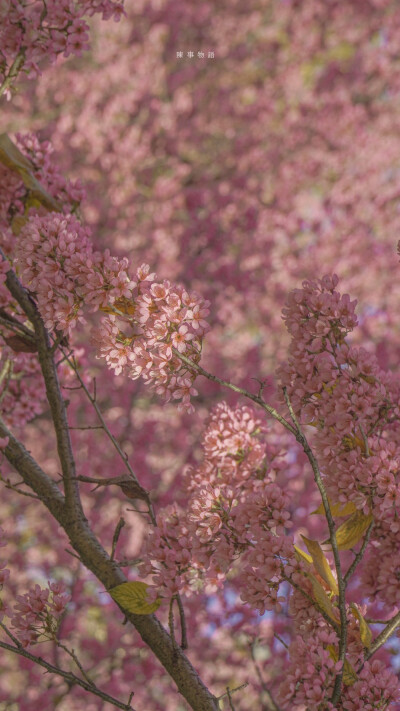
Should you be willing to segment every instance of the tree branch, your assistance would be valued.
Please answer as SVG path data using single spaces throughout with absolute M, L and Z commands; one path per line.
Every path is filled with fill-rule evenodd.
M 0 648 L 23 657 L 43 667 L 46 671 L 64 678 L 67 683 L 71 685 L 77 685 L 89 692 L 103 699 L 103 700 L 124 711 L 135 711 L 130 703 L 125 704 L 116 699 L 105 692 L 101 691 L 96 685 L 89 683 L 85 680 L 81 679 L 71 672 L 62 669 L 46 661 L 41 657 L 32 654 L 22 647 L 13 645 L 0 641 Z M 2 627 L 4 626 L 0 623 Z
M 66 505 L 68 509 L 71 520 L 77 521 L 84 517 L 80 499 L 78 483 L 75 478 L 75 465 L 70 438 L 65 404 L 61 391 L 49 336 L 34 302 L 11 268 L 6 274 L 6 286 L 14 298 L 21 307 L 33 326 L 35 333 L 38 350 L 38 357 L 45 384 L 47 398 L 50 408 L 56 436 L 58 454 L 62 470 Z M 0 248 L 0 255 L 5 259 L 5 255 Z
M 371 658 L 374 653 L 385 644 L 385 643 L 396 630 L 400 625 L 400 612 L 398 612 L 387 624 L 386 626 L 374 641 L 368 651 L 365 655 L 364 660 L 366 661 Z
M 34 326 L 39 356 L 57 439 L 57 447 L 62 467 L 65 490 L 64 498 L 56 484 L 43 471 L 23 446 L 12 434 L 4 423 L 0 421 L 0 436 L 9 438 L 9 443 L 4 449 L 5 456 L 16 469 L 26 483 L 40 498 L 68 535 L 72 548 L 79 556 L 82 562 L 108 590 L 127 581 L 117 563 L 112 561 L 91 530 L 81 508 L 64 402 L 61 393 L 48 335 L 36 306 L 11 269 L 7 272 L 6 285 Z M 170 637 L 155 615 L 140 615 L 127 612 L 120 608 L 124 615 L 135 627 L 144 641 L 154 653 L 176 684 L 179 691 L 194 711 L 218 711 L 218 702 L 204 684 L 186 656 Z
M 251 400 L 268 412 L 272 417 L 283 425 L 290 432 L 295 435 L 297 430 L 282 416 L 278 412 L 276 409 L 269 405 L 258 395 L 253 395 L 244 389 L 218 377 L 210 373 L 178 351 L 176 348 L 172 348 L 174 354 L 194 371 L 210 380 L 230 389 L 242 395 Z
M 338 661 L 343 662 L 341 671 L 336 675 L 333 693 L 331 701 L 335 706 L 340 697 L 343 675 L 343 667 L 346 655 L 347 635 L 347 622 L 345 592 L 346 588 L 342 574 L 340 556 L 336 538 L 335 525 L 330 508 L 329 502 L 316 459 L 295 415 L 292 405 L 288 396 L 286 386 L 283 390 L 286 403 L 292 420 L 295 426 L 296 431 L 295 435 L 297 440 L 301 445 L 311 465 L 314 474 L 314 478 L 321 496 L 328 525 L 330 541 L 333 553 L 339 592 L 340 631 L 339 638 L 339 656 Z

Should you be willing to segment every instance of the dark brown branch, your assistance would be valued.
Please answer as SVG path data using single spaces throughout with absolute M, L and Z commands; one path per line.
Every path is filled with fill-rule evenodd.
M 38 355 L 46 386 L 46 390 L 57 438 L 57 446 L 63 474 L 65 498 L 56 485 L 43 471 L 23 446 L 12 434 L 4 424 L 0 421 L 0 436 L 9 438 L 9 443 L 4 449 L 5 456 L 18 472 L 28 486 L 38 495 L 68 536 L 72 547 L 84 564 L 108 590 L 127 581 L 117 563 L 112 561 L 91 530 L 81 508 L 64 402 L 60 389 L 48 335 L 35 304 L 14 273 L 10 270 L 7 274 L 6 285 L 33 325 L 38 347 Z M 140 615 L 123 612 L 175 682 L 179 691 L 194 711 L 218 711 L 217 700 L 206 687 L 179 646 L 175 644 L 155 615 Z
M 84 517 L 79 494 L 79 488 L 75 478 L 75 465 L 70 438 L 65 404 L 62 395 L 52 351 L 50 339 L 41 317 L 34 302 L 15 274 L 11 269 L 7 272 L 6 281 L 6 286 L 33 325 L 38 349 L 38 357 L 45 384 L 47 398 L 50 408 L 56 436 L 58 454 L 62 470 L 66 503 L 71 520 L 77 521 Z M 6 259 L 4 254 L 0 249 L 0 254 Z

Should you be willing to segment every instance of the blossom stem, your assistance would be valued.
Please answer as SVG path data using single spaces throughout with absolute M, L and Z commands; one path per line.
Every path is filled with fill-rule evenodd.
M 385 644 L 385 643 L 389 638 L 396 630 L 400 625 L 400 612 L 398 612 L 387 624 L 386 626 L 378 636 L 373 643 L 366 654 L 364 659 L 366 661 L 371 658 L 374 653 Z
M 134 711 L 130 703 L 126 704 L 116 699 L 105 692 L 101 691 L 98 687 L 93 684 L 81 679 L 74 674 L 59 667 L 49 663 L 42 658 L 32 654 L 21 646 L 12 645 L 5 642 L 0 641 L 0 648 L 26 658 L 44 668 L 51 673 L 63 677 L 69 685 L 77 685 L 89 692 L 97 696 L 116 707 L 125 711 Z M 4 625 L 0 623 L 4 630 Z
M 374 521 L 372 521 L 368 528 L 365 536 L 363 542 L 362 546 L 360 550 L 356 555 L 351 565 L 346 573 L 344 577 L 344 582 L 346 587 L 350 578 L 353 574 L 357 566 L 361 560 L 364 555 L 367 546 L 370 539 L 371 532 L 374 525 Z
M 284 417 L 280 415 L 276 409 L 266 403 L 261 396 L 251 394 L 246 390 L 228 381 L 222 379 L 210 373 L 174 348 L 172 348 L 174 354 L 190 367 L 194 371 L 210 380 L 230 389 L 242 395 L 256 403 L 265 410 L 295 436 L 296 430 Z
M 130 476 L 140 489 L 142 488 L 129 462 L 129 459 L 127 455 L 122 449 L 115 437 L 114 437 L 105 421 L 101 411 L 97 403 L 96 389 L 94 395 L 91 394 L 80 374 L 74 358 L 70 358 L 61 347 L 66 360 L 73 370 L 80 384 L 81 388 L 89 400 L 95 411 L 102 428 L 123 461 L 128 471 Z M 149 499 L 146 502 L 148 506 L 148 511 L 152 524 L 156 527 L 156 520 L 153 507 Z
M 317 461 L 295 415 L 294 411 L 285 387 L 284 386 L 283 391 L 288 409 L 296 430 L 296 439 L 301 445 L 311 465 L 314 474 L 314 478 L 321 496 L 328 525 L 329 533 L 329 538 L 333 553 L 338 585 L 339 593 L 340 632 L 339 639 L 339 656 L 338 661 L 342 662 L 342 667 L 340 672 L 336 676 L 331 702 L 334 706 L 338 701 L 341 693 L 343 674 L 343 667 L 345 659 L 347 642 L 347 621 L 345 595 L 346 585 L 342 574 L 340 556 L 336 538 L 335 525 L 332 515 L 326 490 L 321 475 Z

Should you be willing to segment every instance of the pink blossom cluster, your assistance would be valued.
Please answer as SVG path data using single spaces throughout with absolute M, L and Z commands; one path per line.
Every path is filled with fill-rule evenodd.
M 171 284 L 169 281 L 157 282 L 148 265 L 144 264 L 137 270 L 135 282 L 131 282 L 131 298 L 122 303 L 118 302 L 113 314 L 102 319 L 99 327 L 94 333 L 94 339 L 100 356 L 105 358 L 110 368 L 114 369 L 116 374 L 123 372 L 134 380 L 140 377 L 154 388 L 167 403 L 171 398 L 180 400 L 178 408 L 190 412 L 194 411 L 189 399 L 198 393 L 193 385 L 197 373 L 179 359 L 181 353 L 197 364 L 200 359 L 203 335 L 208 331 L 207 317 L 209 302 L 204 300 L 196 292 L 189 293 L 183 286 Z
M 208 592 L 222 586 L 228 572 L 236 577 L 243 600 L 262 613 L 267 609 L 280 610 L 283 598 L 278 594 L 284 568 L 294 559 L 292 541 L 285 533 L 292 526 L 288 510 L 289 496 L 273 481 L 283 462 L 267 465 L 267 454 L 273 459 L 273 452 L 267 452 L 267 445 L 261 443 L 258 435 L 263 429 L 262 423 L 248 407 L 232 409 L 222 402 L 214 409 L 203 439 L 203 462 L 196 468 L 189 468 L 186 473 L 186 486 L 192 493 L 186 511 L 170 506 L 159 514 L 157 527 L 151 531 L 144 547 L 144 560 L 141 566 L 141 575 L 151 575 L 156 594 L 168 597 L 180 591 L 188 595 L 205 586 Z
M 348 666 L 344 670 L 345 681 L 339 703 L 335 706 L 327 700 L 332 694 L 336 675 L 341 668 L 341 663 L 336 661 L 334 651 L 338 647 L 335 633 L 322 628 L 306 639 L 298 635 L 290 645 L 290 663 L 285 673 L 285 679 L 280 687 L 279 696 L 282 703 L 288 704 L 288 708 L 306 708 L 310 711 L 376 711 L 386 709 L 400 698 L 397 675 L 378 660 L 364 663 L 362 670 L 357 674 L 352 666 L 353 679 Z
M 32 177 L 36 179 L 44 190 L 60 204 L 60 209 L 69 212 L 74 212 L 85 196 L 85 190 L 79 180 L 73 181 L 65 178 L 53 157 L 53 147 L 50 141 L 40 141 L 34 133 L 16 133 L 14 141 L 21 153 L 30 161 Z M 0 225 L 2 246 L 8 253 L 13 249 L 15 238 L 12 229 L 15 219 L 24 215 L 26 208 L 25 204 L 30 195 L 30 190 L 24 183 L 20 174 L 9 167 L 0 163 L 0 177 L 1 181 L 0 200 Z
M 59 621 L 65 610 L 70 598 L 65 585 L 62 581 L 49 583 L 47 588 L 42 588 L 37 584 L 24 594 L 15 596 L 17 601 L 8 615 L 11 619 L 11 624 L 18 639 L 25 648 L 37 642 L 42 635 L 47 639 L 54 639 L 58 627 Z
M 50 331 L 56 328 L 68 334 L 78 321 L 83 321 L 82 309 L 85 303 L 92 306 L 94 310 L 107 305 L 123 297 L 130 297 L 133 285 L 126 273 L 128 262 L 111 257 L 108 250 L 103 254 L 93 251 L 88 229 L 83 227 L 77 218 L 71 214 L 48 213 L 42 216 L 34 215 L 22 229 L 15 249 L 16 261 L 23 280 L 34 294 L 46 326 Z
M 7 320 L 2 322 L 2 331 L 0 339 L 0 361 L 4 376 L 1 381 L 0 387 L 2 415 L 8 426 L 21 427 L 42 411 L 45 394 L 44 386 L 40 376 L 40 365 L 35 357 L 30 353 L 23 351 L 26 344 L 19 342 L 12 328 L 7 328 L 7 323 L 13 324 Z M 8 311 L 12 317 L 18 321 L 18 310 L 15 306 L 5 285 L 6 275 L 11 266 L 7 260 L 0 257 L 0 308 Z
M 89 48 L 89 26 L 83 17 L 100 12 L 104 20 L 113 17 L 117 22 L 124 13 L 123 0 L 86 0 L 79 2 L 72 0 L 37 0 L 31 2 L 25 0 L 2 0 L 0 7 L 0 82 L 4 81 L 12 71 L 15 62 L 20 60 L 20 67 L 30 78 L 38 76 L 41 72 L 39 67 L 45 59 L 53 63 L 60 54 L 66 57 L 72 55 L 79 56 Z
M 372 510 L 375 518 L 381 520 L 396 520 L 400 512 L 400 473 L 399 468 L 400 440 L 395 423 L 399 416 L 400 386 L 394 375 L 381 370 L 375 357 L 364 349 L 352 347 L 344 340 L 356 324 L 355 302 L 351 302 L 348 295 L 340 295 L 335 288 L 339 280 L 334 276 L 313 282 L 303 282 L 303 289 L 296 289 L 290 295 L 282 315 L 292 338 L 288 361 L 278 371 L 282 385 L 286 387 L 295 412 L 302 422 L 316 428 L 313 444 L 328 492 L 335 502 L 352 502 L 366 513 Z
M 77 208 L 86 196 L 85 188 L 79 179 L 73 180 L 66 178 L 60 167 L 54 158 L 54 149 L 52 143 L 47 140 L 40 140 L 36 134 L 31 132 L 17 132 L 15 135 L 15 143 L 24 155 L 28 158 L 32 165 L 33 173 L 36 178 L 49 194 L 60 202 L 64 210 L 71 212 Z M 4 169 L 5 172 L 11 173 L 5 180 L 10 180 L 11 176 L 15 174 Z M 2 184 L 2 193 L 6 194 L 5 186 Z M 20 178 L 16 176 L 19 182 L 20 184 Z M 14 211 L 17 206 L 13 205 Z
M 93 251 L 88 229 L 83 227 L 73 214 L 48 213 L 44 215 L 33 215 L 21 230 L 15 252 L 22 279 L 35 296 L 46 326 L 50 330 L 58 329 L 68 334 L 78 321 L 84 322 L 83 311 L 85 306 L 111 314 L 103 318 L 93 337 L 100 355 L 117 374 L 123 371 L 134 380 L 140 376 L 168 401 L 172 397 L 181 401 L 179 407 L 191 412 L 190 396 L 198 394 L 193 385 L 196 374 L 180 361 L 179 354 L 184 354 L 197 363 L 200 358 L 202 338 L 207 330 L 208 303 L 194 293 L 190 294 L 183 287 L 173 285 L 167 281 L 157 283 L 147 264 L 138 268 L 134 280 L 131 275 L 127 258 L 119 259 L 111 256 L 108 249 L 103 253 Z
M 35 417 L 42 413 L 44 403 L 46 399 L 45 388 L 42 377 L 39 361 L 29 353 L 15 352 L 14 348 L 7 345 L 0 349 L 2 359 L 12 361 L 12 372 L 7 380 L 2 383 L 3 390 L 2 409 L 2 414 L 8 426 L 14 428 L 20 428 Z
M 360 581 L 363 593 L 373 601 L 379 601 L 387 606 L 390 610 L 400 608 L 400 555 L 399 544 L 400 522 L 389 519 L 388 521 L 379 521 L 373 532 L 373 538 L 361 571 Z

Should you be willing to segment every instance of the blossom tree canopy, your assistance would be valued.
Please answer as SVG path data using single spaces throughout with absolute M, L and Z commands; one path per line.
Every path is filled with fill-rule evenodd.
M 0 711 L 112 711 L 248 711 L 400 711 L 400 327 L 400 263 L 396 248 L 400 238 L 400 6 L 392 0 L 222 0 L 216 3 L 187 0 L 0 0 L 0 553 Z

